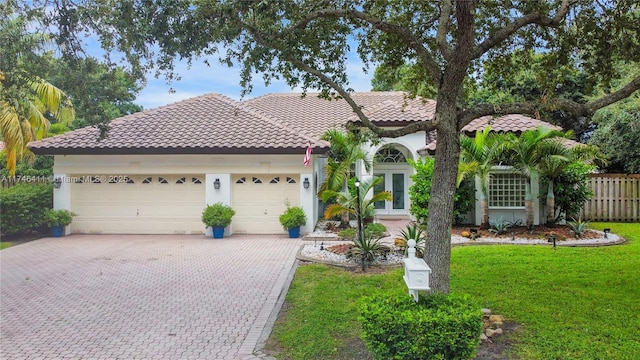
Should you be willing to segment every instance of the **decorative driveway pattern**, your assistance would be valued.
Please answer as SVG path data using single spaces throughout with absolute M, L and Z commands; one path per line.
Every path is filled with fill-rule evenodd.
M 299 239 L 287 239 L 285 235 L 235 236 L 214 240 L 200 236 L 178 235 L 75 235 L 62 238 L 46 238 L 0 251 L 0 359 L 255 359 L 252 353 L 293 267 L 296 251 L 302 243 Z

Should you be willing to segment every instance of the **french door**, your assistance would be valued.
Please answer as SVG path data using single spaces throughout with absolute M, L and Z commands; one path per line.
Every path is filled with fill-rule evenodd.
M 376 214 L 381 215 L 394 215 L 407 214 L 409 213 L 408 190 L 408 171 L 404 170 L 376 170 L 374 173 L 374 178 L 379 177 L 383 179 L 379 184 L 374 187 L 374 193 L 377 193 L 385 191 L 390 192 L 392 196 L 392 201 L 379 201 L 374 203 L 376 210 Z

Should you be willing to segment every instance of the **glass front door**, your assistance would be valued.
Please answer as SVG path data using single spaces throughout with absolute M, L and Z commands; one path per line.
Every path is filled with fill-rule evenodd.
M 407 171 L 389 170 L 385 171 L 379 171 L 374 173 L 374 177 L 380 177 L 384 180 L 374 187 L 374 192 L 377 193 L 384 191 L 390 192 L 392 196 L 392 201 L 380 201 L 375 203 L 376 213 L 385 215 L 398 214 L 407 214 L 408 212 L 407 192 L 408 186 L 408 176 Z

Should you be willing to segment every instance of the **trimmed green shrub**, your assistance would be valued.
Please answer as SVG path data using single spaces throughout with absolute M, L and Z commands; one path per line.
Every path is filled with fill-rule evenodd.
M 65 226 L 70 225 L 72 221 L 76 214 L 68 210 L 56 210 L 50 209 L 45 212 L 46 220 L 47 225 L 52 227 L 57 226 Z
M 379 223 L 372 223 L 368 225 L 364 228 L 364 232 L 365 236 L 368 236 L 376 238 L 381 238 L 387 230 L 387 229 L 383 224 Z
M 338 236 L 345 239 L 352 240 L 357 236 L 357 230 L 354 228 L 347 228 L 338 232 Z
M 280 215 L 279 220 L 284 229 L 287 230 L 291 228 L 295 228 L 306 224 L 307 219 L 303 209 L 300 207 L 291 207 L 287 206 L 287 208 L 284 213 Z
M 363 339 L 376 359 L 420 360 L 433 359 L 471 359 L 475 357 L 483 326 L 481 308 L 475 305 L 467 296 L 434 294 L 426 297 L 421 297 L 417 303 L 408 296 L 388 296 L 381 295 L 363 298 L 359 306 L 360 320 L 363 330 Z
M 230 206 L 222 204 L 223 203 L 219 202 L 212 205 L 208 205 L 204 210 L 202 214 L 202 222 L 208 227 L 226 227 L 230 225 L 232 218 L 236 213 Z
M 47 223 L 46 212 L 53 206 L 53 189 L 51 184 L 38 184 L 22 183 L 9 188 L 3 189 L 0 193 L 0 206 L 2 213 L 0 220 L 0 231 L 3 235 L 24 234 L 45 227 Z

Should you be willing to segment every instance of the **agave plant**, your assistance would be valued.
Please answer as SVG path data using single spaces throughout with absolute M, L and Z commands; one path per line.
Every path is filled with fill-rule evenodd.
M 504 216 L 500 216 L 497 220 L 493 221 L 490 221 L 491 229 L 489 229 L 489 231 L 497 235 L 503 234 L 507 233 L 508 229 L 513 225 L 513 222 L 508 221 L 504 219 Z
M 426 230 L 415 222 L 413 223 L 407 224 L 406 229 L 401 230 L 401 235 L 407 243 L 411 239 L 416 240 L 416 257 L 423 257 L 424 253 L 424 249 L 426 240 Z M 408 253 L 408 248 L 405 249 L 405 255 L 409 254 Z
M 374 261 L 377 256 L 390 252 L 390 248 L 380 242 L 380 238 L 375 237 L 370 234 L 366 234 L 362 239 L 356 237 L 353 241 L 354 246 L 347 252 L 346 256 L 351 258 L 358 259 L 364 259 L 365 263 L 370 263 Z
M 571 221 L 567 222 L 567 223 L 570 228 L 574 233 L 575 238 L 581 238 L 583 233 L 588 229 L 588 221 L 584 221 L 580 218 L 576 220 L 574 217 L 573 221 Z

